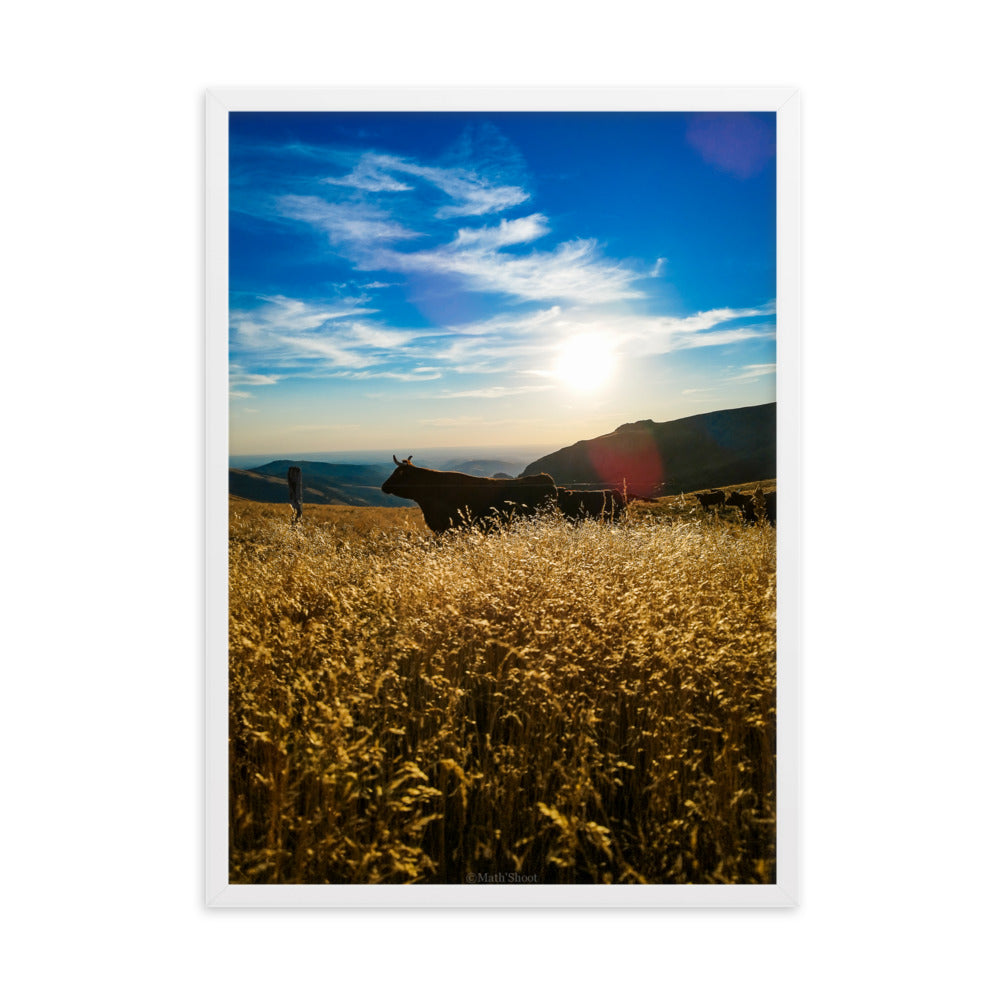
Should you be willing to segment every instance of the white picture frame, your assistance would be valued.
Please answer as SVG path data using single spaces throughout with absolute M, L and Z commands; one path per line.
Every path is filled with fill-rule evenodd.
M 800 199 L 800 95 L 793 87 L 619 88 L 370 88 L 344 89 L 219 88 L 206 93 L 206 508 L 206 646 L 205 653 L 206 771 L 206 904 L 211 907 L 557 907 L 789 907 L 797 904 L 799 875 L 799 717 L 801 662 L 800 573 Z M 775 111 L 777 122 L 777 390 L 778 410 L 777 475 L 782 485 L 782 526 L 778 534 L 777 875 L 774 885 L 235 885 L 228 882 L 227 618 L 228 318 L 228 124 L 231 111 L 534 111 Z

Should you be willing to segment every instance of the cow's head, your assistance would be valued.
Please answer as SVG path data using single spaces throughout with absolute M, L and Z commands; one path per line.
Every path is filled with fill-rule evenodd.
M 412 455 L 402 462 L 393 455 L 393 460 L 396 466 L 395 472 L 383 483 L 381 490 L 386 493 L 412 499 L 409 495 L 409 489 L 415 481 L 414 473 L 418 470 L 412 463 Z M 408 490 L 402 493 L 401 490 Z

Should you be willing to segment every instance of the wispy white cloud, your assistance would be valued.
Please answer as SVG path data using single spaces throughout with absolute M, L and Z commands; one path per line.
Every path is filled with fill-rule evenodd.
M 231 309 L 230 330 L 233 371 L 238 377 L 255 381 L 233 382 L 238 385 L 264 385 L 280 376 L 331 377 L 344 372 L 388 367 L 396 371 L 411 355 L 413 368 L 425 367 L 415 375 L 410 370 L 382 377 L 426 379 L 439 377 L 414 352 L 413 344 L 428 335 L 427 331 L 389 327 L 367 317 L 375 310 L 359 305 L 357 299 L 335 302 L 309 302 L 278 296 L 256 297 L 245 307 Z M 249 364 L 258 369 L 253 375 L 243 374 Z M 259 374 L 266 369 L 270 374 Z
M 279 376 L 272 375 L 232 372 L 230 378 L 230 385 L 256 386 L 276 384 L 279 380 Z
M 535 241 L 549 232 L 548 221 L 544 215 L 537 213 L 528 216 L 512 220 L 503 219 L 497 227 L 484 227 L 476 229 L 460 228 L 451 246 L 457 249 L 468 247 L 476 247 L 484 249 L 495 249 L 500 247 Z
M 709 330 L 734 320 L 774 315 L 773 303 L 760 307 L 735 309 L 731 308 L 720 308 L 698 312 L 686 317 L 657 317 L 654 322 L 659 331 L 674 335 L 693 334 Z
M 342 368 L 359 368 L 366 367 L 372 363 L 370 357 L 332 337 L 296 337 L 282 336 L 276 338 L 275 346 L 279 351 L 283 349 L 286 362 L 301 363 L 310 360 L 325 361 Z
M 712 387 L 696 388 L 689 388 L 682 390 L 682 395 L 699 396 L 698 402 L 712 402 L 719 398 L 718 393 L 726 385 L 752 384 L 767 376 L 775 374 L 777 365 L 773 363 L 743 365 L 736 374 L 721 377 Z M 701 398 L 709 395 L 714 394 L 709 398 Z
M 668 259 L 664 257 L 658 257 L 653 268 L 650 272 L 649 277 L 660 277 L 663 273 L 665 265 L 668 263 Z
M 433 273 L 460 277 L 472 290 L 503 293 L 524 301 L 566 301 L 592 304 L 641 298 L 644 294 L 631 286 L 640 276 L 622 264 L 602 258 L 595 240 L 578 239 L 562 243 L 552 251 L 534 251 L 519 255 L 499 252 L 486 239 L 473 244 L 454 242 L 434 249 L 408 252 L 385 249 L 373 258 L 374 266 L 404 272 Z
M 497 398 L 546 390 L 552 387 L 548 385 L 524 385 L 522 386 L 494 386 L 486 388 L 457 391 L 445 391 L 437 394 L 438 398 L 450 399 L 457 398 Z
M 439 380 L 442 376 L 441 370 L 418 368 L 411 371 L 378 370 L 360 371 L 339 371 L 329 372 L 327 376 L 359 380 L 380 379 L 384 378 L 404 382 L 418 382 Z
M 712 329 L 687 333 L 674 338 L 672 350 L 680 350 L 724 346 L 752 340 L 773 338 L 776 332 L 772 324 L 718 330 Z
M 687 316 L 645 316 L 637 315 L 603 317 L 599 315 L 565 316 L 567 333 L 604 338 L 620 355 L 643 356 L 664 354 L 676 351 L 725 345 L 747 340 L 774 337 L 773 324 L 756 324 L 736 328 L 726 325 L 738 319 L 766 317 L 773 314 L 773 307 L 766 307 L 740 309 L 724 308 L 700 312 Z
M 398 159 L 396 167 L 400 172 L 425 180 L 443 191 L 453 202 L 437 209 L 436 216 L 441 219 L 493 213 L 521 204 L 529 199 L 528 193 L 518 186 L 495 183 L 479 175 L 472 169 L 461 167 L 443 167 L 422 165 Z
M 453 336 L 449 341 L 430 347 L 436 363 L 459 373 L 474 372 L 483 373 L 508 371 L 518 367 L 523 368 L 526 360 L 549 352 L 551 348 L 551 340 L 495 336 L 490 338 Z
M 322 179 L 325 184 L 349 187 L 368 192 L 398 192 L 412 190 L 412 186 L 397 179 L 380 163 L 380 157 L 371 153 L 365 153 L 358 161 L 350 173 L 342 177 L 329 177 Z
M 229 394 L 231 399 L 248 399 L 253 397 L 252 393 L 235 387 L 256 387 L 276 384 L 280 380 L 280 375 L 248 372 L 240 365 L 235 363 L 230 365 L 229 382 Z M 249 410 L 245 412 L 255 412 Z
M 322 230 L 335 246 L 366 246 L 373 241 L 384 242 L 412 239 L 420 235 L 394 219 L 390 213 L 372 204 L 362 203 L 328 201 L 312 195 L 283 195 L 277 201 L 278 211 L 285 217 L 306 223 Z
M 275 334 L 299 333 L 318 330 L 333 321 L 342 320 L 348 317 L 374 313 L 374 309 L 364 306 L 361 299 L 349 299 L 332 302 L 319 301 L 311 302 L 276 295 L 255 297 L 251 307 L 230 309 L 230 329 L 242 346 L 247 346 L 261 338 L 266 340 Z
M 526 313 L 507 313 L 470 323 L 463 324 L 455 329 L 463 335 L 473 337 L 495 335 L 499 334 L 505 337 L 533 334 L 541 330 L 553 328 L 558 322 L 563 310 L 560 306 L 556 305 L 549 308 Z
M 738 374 L 726 378 L 725 381 L 738 383 L 753 382 L 763 377 L 770 375 L 775 374 L 777 365 L 772 363 L 770 364 L 753 364 L 744 366 Z
M 411 191 L 414 185 L 401 180 L 400 176 L 424 181 L 446 195 L 451 201 L 438 208 L 435 214 L 440 219 L 493 213 L 521 204 L 529 199 L 528 193 L 516 185 L 498 183 L 481 175 L 471 166 L 444 166 L 420 163 L 401 157 L 368 150 L 361 155 L 353 169 L 345 176 L 324 178 L 325 183 L 352 188 L 359 191 L 373 193 Z

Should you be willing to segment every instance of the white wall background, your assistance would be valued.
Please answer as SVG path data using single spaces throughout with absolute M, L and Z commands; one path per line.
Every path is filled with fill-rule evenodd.
M 945 8 L 889 2 L 621 3 L 596 7 L 517 0 L 486 6 L 463 3 L 189 2 L 160 5 L 52 2 L 8 9 L 3 50 L 3 307 L 4 545 L 2 894 L 8 918 L 5 970 L 18 996 L 63 996 L 89 988 L 104 996 L 509 995 L 908 996 L 982 996 L 995 981 L 996 842 L 997 562 L 994 381 L 997 365 L 997 138 L 995 35 L 985 4 L 956 0 Z M 208 912 L 202 907 L 202 401 L 203 91 L 209 86 L 409 84 L 793 84 L 803 94 L 805 615 L 802 907 L 793 912 L 460 913 Z M 101 493 L 110 463 L 115 486 Z

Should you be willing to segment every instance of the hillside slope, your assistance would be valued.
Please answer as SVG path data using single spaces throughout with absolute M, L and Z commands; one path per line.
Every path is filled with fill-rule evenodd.
M 264 475 L 256 472 L 229 468 L 229 495 L 239 498 L 267 503 L 289 503 L 289 494 L 287 480 L 283 477 Z M 303 486 L 303 499 L 305 503 L 332 504 L 354 504 L 359 502 L 346 492 L 326 485 L 322 486 L 304 479 Z
M 333 481 L 338 487 L 355 486 L 380 486 L 392 473 L 395 467 L 392 463 L 368 464 L 353 464 L 312 461 L 294 461 L 282 459 L 248 470 L 260 474 L 285 479 L 289 466 L 297 465 L 302 471 L 304 481 Z
M 642 495 L 671 495 L 715 487 L 722 483 L 769 479 L 776 477 L 776 403 L 718 411 L 666 422 L 647 420 L 624 424 L 611 433 L 564 448 L 529 464 L 523 474 L 547 472 L 561 485 L 621 487 L 624 480 L 630 493 Z
M 272 502 L 288 502 L 287 471 L 292 464 L 302 469 L 304 503 L 337 504 L 390 507 L 413 506 L 411 501 L 381 493 L 381 485 L 392 473 L 394 466 L 390 463 L 361 465 L 305 461 L 293 461 L 282 459 L 242 472 L 230 469 L 230 494 L 245 499 Z M 272 484 L 265 489 L 259 479 L 268 480 Z M 279 496 L 272 488 L 280 484 Z

